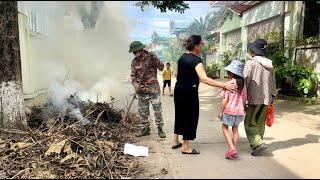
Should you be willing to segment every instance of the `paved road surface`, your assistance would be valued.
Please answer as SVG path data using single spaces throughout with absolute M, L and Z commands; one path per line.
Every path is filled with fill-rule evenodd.
M 173 97 L 166 96 L 162 96 L 163 110 L 163 114 L 165 121 L 165 129 L 167 136 L 166 140 L 161 140 L 157 135 L 154 119 L 152 123 L 152 131 L 150 136 L 142 137 L 139 145 L 149 146 L 150 150 L 149 157 L 140 158 L 146 162 L 147 170 L 142 176 L 142 178 L 320 178 L 320 145 L 319 141 L 320 135 L 320 106 L 307 106 L 297 102 L 281 100 L 276 100 L 276 121 L 273 127 L 266 127 L 265 140 L 269 147 L 261 157 L 254 157 L 250 155 L 250 149 L 245 134 L 243 122 L 239 128 L 240 137 L 239 144 L 239 154 L 240 158 L 237 160 L 225 160 L 224 153 L 227 149 L 227 145 L 221 131 L 221 124 L 216 117 L 220 106 L 221 98 L 219 89 L 210 87 L 201 83 L 199 92 L 200 94 L 200 116 L 198 128 L 197 138 L 191 145 L 202 152 L 200 155 L 182 155 L 180 149 L 174 150 L 171 149 L 172 136 L 174 123 L 174 106 Z M 167 169 L 168 173 L 160 173 L 163 168 Z

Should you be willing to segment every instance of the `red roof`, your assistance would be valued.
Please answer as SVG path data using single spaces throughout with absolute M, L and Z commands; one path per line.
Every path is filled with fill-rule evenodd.
M 227 5 L 228 8 L 234 11 L 239 14 L 241 14 L 245 11 L 252 7 L 252 5 L 246 5 L 239 4 L 235 5 Z
M 232 4 L 239 4 L 237 2 L 239 1 L 211 1 L 210 3 L 211 7 L 216 6 L 224 6 Z
M 263 1 L 244 1 L 240 4 L 227 5 L 228 8 L 234 11 L 238 14 L 240 15 L 247 10 L 262 2 Z

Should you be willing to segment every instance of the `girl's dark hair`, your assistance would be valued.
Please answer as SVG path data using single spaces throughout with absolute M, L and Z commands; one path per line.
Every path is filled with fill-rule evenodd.
M 183 45 L 186 49 L 190 51 L 193 50 L 193 49 L 195 46 L 200 44 L 202 39 L 201 40 L 201 36 L 199 35 L 192 35 L 187 39 L 186 39 Z
M 238 93 L 241 93 L 244 87 L 244 78 L 232 73 L 232 72 L 227 71 L 229 77 L 235 78 L 236 79 L 236 83 L 238 88 Z

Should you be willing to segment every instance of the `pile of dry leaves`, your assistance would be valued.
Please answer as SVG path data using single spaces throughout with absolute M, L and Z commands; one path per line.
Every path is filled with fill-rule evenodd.
M 124 114 L 122 110 L 116 110 L 107 103 L 80 102 L 76 106 L 90 123 L 85 125 L 81 124 L 78 118 L 67 111 L 64 113 L 53 107 L 50 102 L 40 107 L 33 107 L 28 115 L 28 123 L 30 128 L 27 132 L 16 130 L 6 130 L 2 129 L 0 134 L 0 178 L 129 178 L 133 178 L 143 171 L 140 163 L 134 157 L 123 154 L 124 143 L 134 143 L 134 133 L 138 130 L 137 123 L 138 117 L 132 113 L 124 123 L 122 120 Z M 73 97 L 70 97 L 71 102 Z

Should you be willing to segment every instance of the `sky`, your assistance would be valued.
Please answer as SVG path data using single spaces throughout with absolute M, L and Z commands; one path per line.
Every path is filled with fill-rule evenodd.
M 186 27 L 195 19 L 199 19 L 200 17 L 204 17 L 209 13 L 213 11 L 214 9 L 210 7 L 210 1 L 183 1 L 189 4 L 190 9 L 186 10 L 183 14 L 173 11 L 167 11 L 166 13 L 162 13 L 157 9 L 151 6 L 146 8 L 143 13 L 139 7 L 134 6 L 135 1 L 125 1 L 125 14 L 131 23 L 130 30 L 131 30 L 129 36 L 132 40 L 138 40 L 144 43 L 151 43 L 151 36 L 155 30 L 160 36 L 173 37 L 175 35 L 171 35 L 169 31 L 169 24 L 170 20 L 174 21 L 177 27 Z

